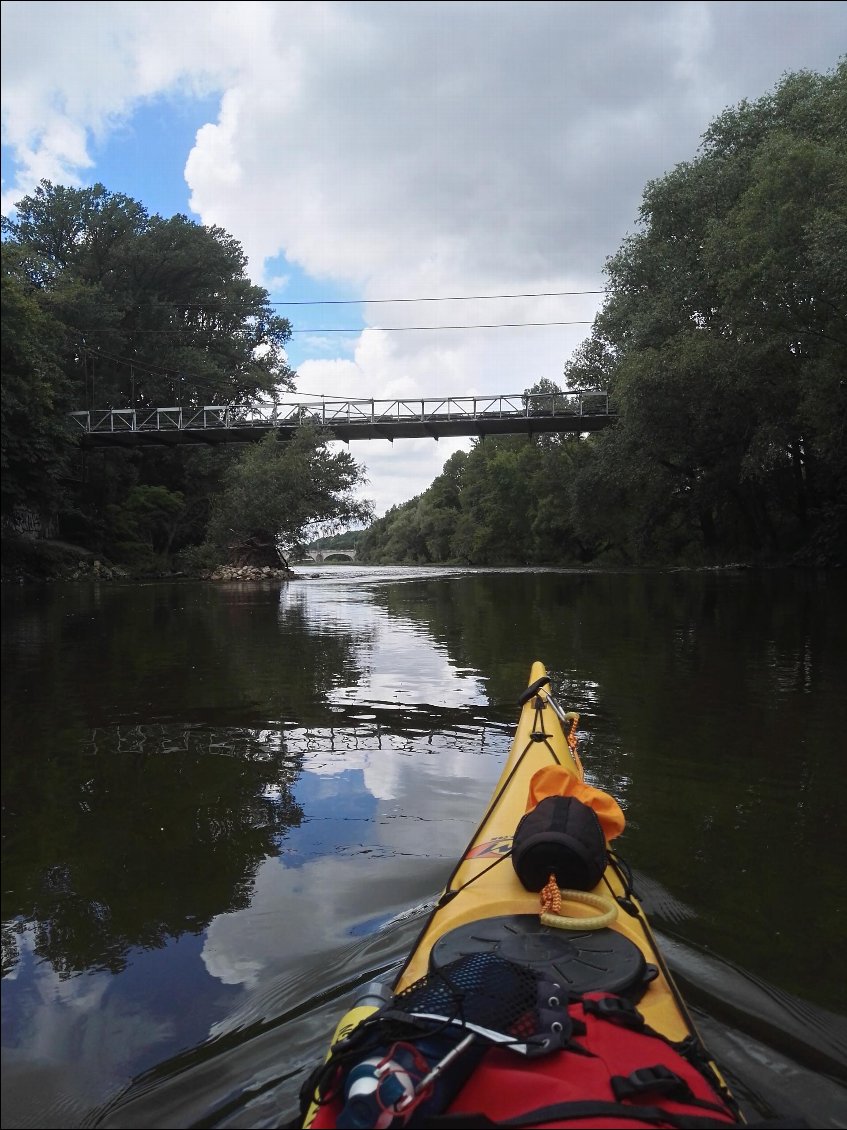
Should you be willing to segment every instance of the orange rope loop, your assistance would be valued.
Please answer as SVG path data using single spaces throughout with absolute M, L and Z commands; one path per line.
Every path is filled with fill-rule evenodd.
M 566 716 L 570 722 L 570 726 L 566 738 L 567 742 L 572 754 L 576 754 L 578 741 L 577 736 L 577 728 L 580 715 L 576 712 L 569 712 Z
M 564 716 L 571 723 L 565 734 L 566 740 L 570 751 L 581 777 L 584 776 L 584 771 L 577 749 L 578 742 L 577 733 L 577 729 L 580 717 L 579 713 L 575 711 L 570 711 Z
M 547 883 L 541 892 L 541 914 L 550 913 L 560 915 L 562 902 L 561 894 L 555 874 L 551 873 Z

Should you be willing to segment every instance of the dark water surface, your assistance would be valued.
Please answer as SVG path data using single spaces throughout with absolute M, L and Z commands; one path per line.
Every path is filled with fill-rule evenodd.
M 276 1127 L 295 1116 L 298 1090 L 357 986 L 400 962 L 480 817 L 506 754 L 532 660 L 544 660 L 565 706 L 581 711 L 580 750 L 591 782 L 615 792 L 629 818 L 618 848 L 633 868 L 674 972 L 749 1115 L 803 1109 L 811 1126 L 847 1127 L 847 940 L 844 766 L 847 747 L 847 582 L 841 574 L 733 572 L 631 574 L 348 567 L 305 569 L 287 585 L 199 584 L 3 586 L 3 930 L 3 1127 Z

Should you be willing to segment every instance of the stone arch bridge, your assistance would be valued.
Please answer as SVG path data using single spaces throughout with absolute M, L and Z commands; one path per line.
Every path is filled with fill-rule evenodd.
M 348 560 L 356 560 L 356 549 L 352 547 L 348 548 L 342 547 L 330 547 L 323 549 L 308 549 L 297 559 L 302 562 L 307 561 L 312 561 L 318 563 L 323 563 L 331 559 Z

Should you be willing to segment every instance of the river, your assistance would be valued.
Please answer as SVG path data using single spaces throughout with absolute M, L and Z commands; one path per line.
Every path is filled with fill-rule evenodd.
M 296 1117 L 298 1089 L 356 988 L 400 961 L 482 814 L 508 748 L 533 659 L 546 663 L 563 706 L 580 711 L 580 753 L 590 781 L 616 794 L 628 817 L 618 844 L 700 1028 L 750 1117 L 802 1110 L 810 1126 L 847 1127 L 847 1017 L 844 778 L 847 724 L 847 578 L 837 572 L 732 570 L 606 573 L 578 571 L 375 568 L 352 566 L 304 567 L 286 584 L 199 583 L 4 585 L 2 637 L 3 946 L 2 1127 L 277 1127 Z

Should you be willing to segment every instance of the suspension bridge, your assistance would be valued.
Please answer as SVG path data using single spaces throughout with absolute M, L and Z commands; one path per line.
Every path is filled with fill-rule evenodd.
M 522 393 L 513 395 L 446 398 L 379 400 L 371 399 L 264 402 L 222 406 L 143 408 L 114 408 L 71 412 L 70 419 L 81 430 L 83 447 L 241 443 L 256 441 L 271 431 L 288 440 L 301 425 L 314 424 L 345 444 L 356 440 L 426 438 L 549 433 L 583 433 L 598 430 L 611 424 L 617 417 L 605 392 L 577 392 L 557 394 Z

